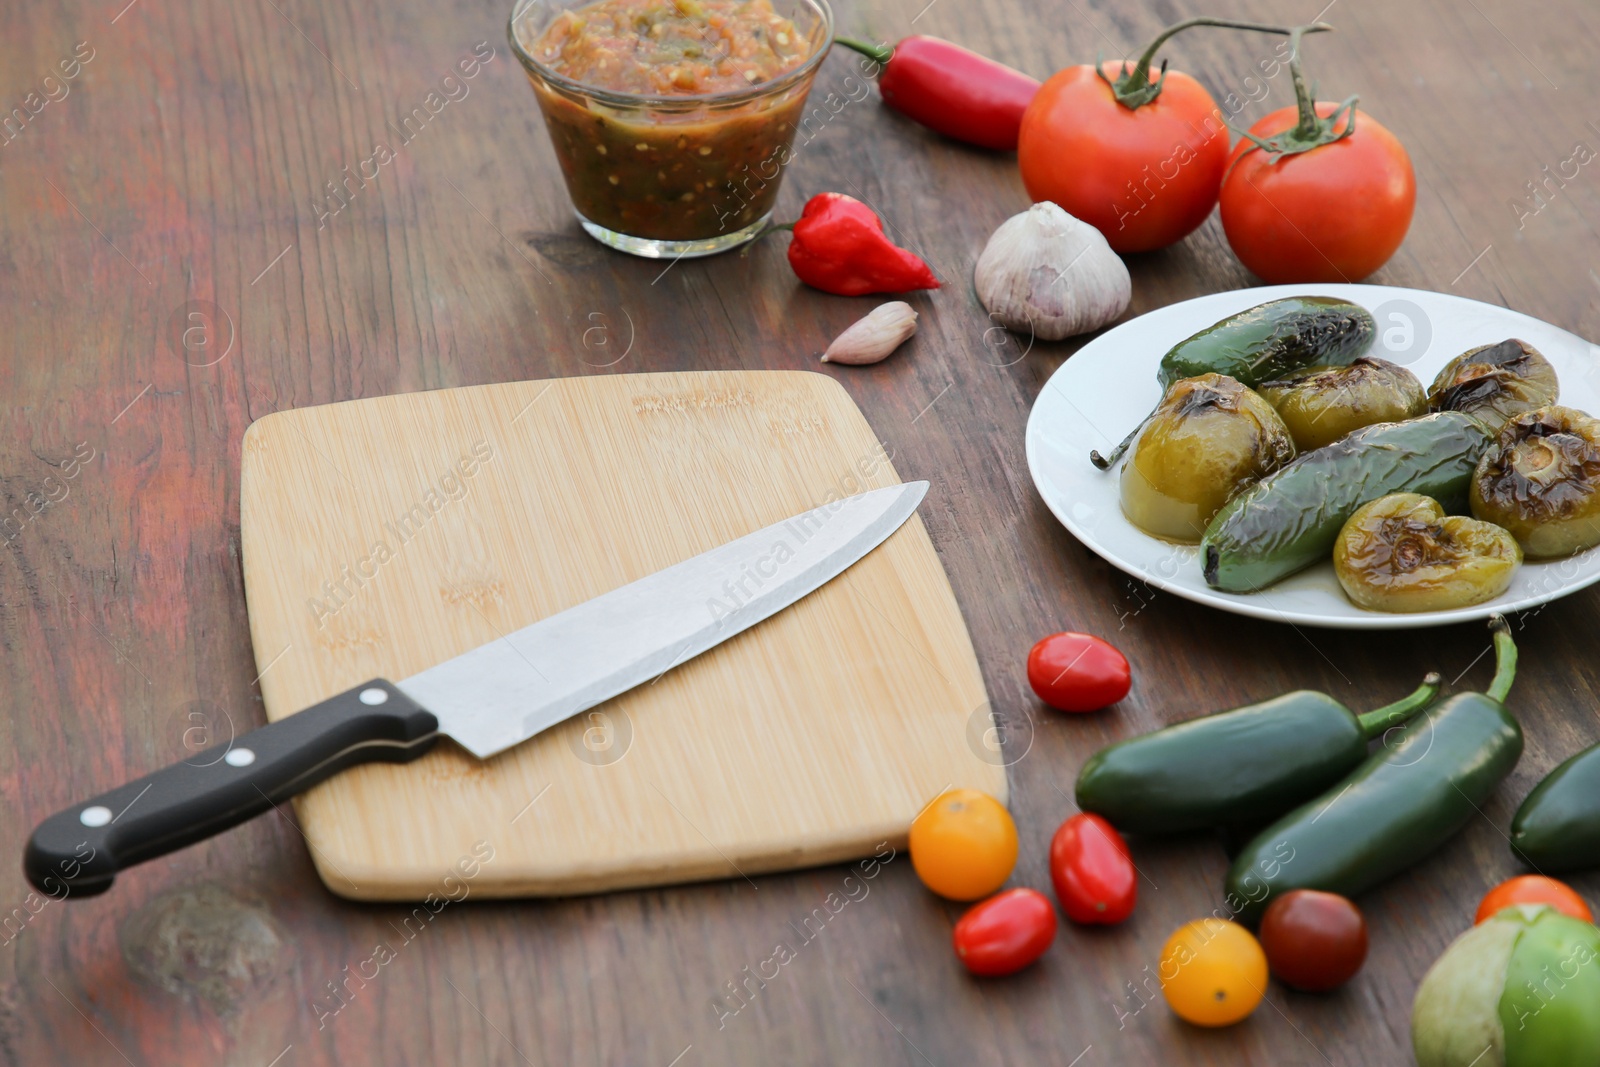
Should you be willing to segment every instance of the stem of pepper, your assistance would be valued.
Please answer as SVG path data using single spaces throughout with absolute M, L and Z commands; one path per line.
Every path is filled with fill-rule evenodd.
M 1095 467 L 1102 471 L 1109 470 L 1126 452 L 1142 429 L 1155 413 L 1153 411 L 1151 416 L 1147 416 L 1119 443 L 1107 455 L 1103 455 L 1097 450 L 1091 450 L 1090 458 Z
M 754 245 L 772 233 L 778 231 L 793 231 L 796 221 L 782 223 L 770 223 L 747 241 L 740 252 L 741 257 L 747 257 Z
M 1419 687 L 1405 698 L 1391 704 L 1358 716 L 1364 738 L 1369 741 L 1380 736 L 1389 729 L 1407 721 L 1430 704 L 1436 697 L 1442 685 L 1441 675 L 1436 672 L 1430 672 Z
M 893 56 L 893 47 L 876 45 L 854 38 L 835 36 L 835 43 L 852 49 L 872 59 L 880 64 L 887 64 Z
M 1173 36 L 1187 29 L 1200 26 L 1235 29 L 1293 36 L 1295 31 L 1285 27 L 1200 16 L 1182 21 L 1166 29 L 1151 42 L 1131 69 L 1124 62 L 1118 79 L 1114 82 L 1105 76 L 1100 59 L 1097 55 L 1096 72 L 1110 86 L 1117 101 L 1132 110 L 1154 101 L 1162 91 L 1166 74 L 1165 61 L 1162 66 L 1160 78 L 1153 84 L 1149 79 L 1150 67 L 1159 49 Z M 1317 32 L 1333 28 L 1322 22 L 1299 28 L 1303 32 Z
M 1497 614 L 1490 619 L 1490 626 L 1493 636 L 1496 659 L 1496 671 L 1486 695 L 1502 704 L 1512 688 L 1516 671 L 1518 656 L 1517 648 L 1511 636 L 1508 623 L 1503 616 Z

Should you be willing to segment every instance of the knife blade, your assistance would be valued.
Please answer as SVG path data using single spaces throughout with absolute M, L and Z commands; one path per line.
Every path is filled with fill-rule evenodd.
M 232 740 L 218 751 L 210 749 L 50 817 L 36 828 L 25 849 L 24 871 L 35 888 L 57 898 L 97 895 L 110 887 L 118 871 L 214 835 L 254 817 L 348 767 L 367 762 L 408 762 L 428 752 L 441 736 L 449 736 L 479 758 L 487 758 L 680 665 L 771 616 L 833 579 L 888 538 L 917 509 L 929 483 L 911 482 L 838 499 L 732 541 L 475 647 L 397 683 L 377 678 Z

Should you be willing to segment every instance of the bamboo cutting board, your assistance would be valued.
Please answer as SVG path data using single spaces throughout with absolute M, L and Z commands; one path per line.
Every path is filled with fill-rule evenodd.
M 900 481 L 865 419 L 836 381 L 814 372 L 729 372 L 599 376 L 443 390 L 271 413 L 245 433 L 241 493 L 243 566 L 252 637 L 268 719 L 276 720 L 372 677 L 400 678 L 592 597 L 828 500 Z M 1006 799 L 1005 770 L 990 746 L 992 720 L 975 656 L 952 593 L 920 518 L 915 516 L 875 551 L 800 603 L 661 677 L 482 763 L 447 739 L 416 763 L 356 767 L 307 792 L 296 804 L 319 874 L 334 893 L 361 900 L 421 899 L 466 858 L 475 894 L 554 895 L 753 874 L 862 857 L 882 842 L 903 842 L 911 818 L 945 787 L 970 786 Z

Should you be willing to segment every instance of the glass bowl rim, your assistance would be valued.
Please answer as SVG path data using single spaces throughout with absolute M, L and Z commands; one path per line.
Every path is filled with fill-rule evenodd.
M 803 64 L 780 77 L 744 88 L 713 93 L 670 95 L 654 95 L 608 90 L 584 83 L 557 72 L 530 55 L 517 38 L 516 25 L 519 18 L 535 4 L 552 0 L 516 0 L 507 23 L 507 36 L 511 48 L 523 66 L 556 87 L 618 107 L 664 110 L 687 110 L 708 105 L 731 105 L 749 102 L 784 91 L 812 76 L 830 51 L 835 39 L 834 17 L 828 0 L 797 0 L 812 7 L 821 14 L 825 32 L 820 46 Z

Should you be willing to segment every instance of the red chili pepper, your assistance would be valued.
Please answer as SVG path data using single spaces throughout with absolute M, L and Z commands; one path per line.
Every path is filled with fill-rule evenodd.
M 943 39 L 927 36 L 911 36 L 891 49 L 848 38 L 836 38 L 837 43 L 856 50 L 883 66 L 878 85 L 885 104 L 938 133 L 976 146 L 1008 152 L 1017 149 L 1022 115 L 1042 84 L 1037 79 Z
M 884 233 L 882 221 L 866 204 L 839 193 L 821 193 L 807 202 L 799 220 L 792 225 L 793 239 L 788 250 L 788 260 L 802 282 L 824 291 L 847 296 L 939 288 L 940 284 L 924 261 L 892 243 Z

